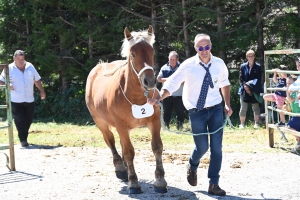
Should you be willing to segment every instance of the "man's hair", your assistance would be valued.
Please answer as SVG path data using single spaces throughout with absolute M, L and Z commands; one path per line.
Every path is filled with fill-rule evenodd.
M 280 65 L 278 68 L 278 69 L 283 70 L 287 70 L 287 66 L 284 65 Z
M 25 56 L 23 55 L 25 55 L 25 51 L 21 50 L 16 50 L 14 54 L 14 57 L 21 55 Z
M 287 77 L 287 78 L 291 80 L 296 81 L 298 77 L 295 75 L 293 74 Z
M 210 44 L 211 43 L 210 36 L 206 34 L 202 33 L 201 34 L 197 34 L 195 37 L 194 42 L 194 46 L 195 46 L 197 42 L 198 42 L 200 37 L 204 37 L 205 39 L 209 40 Z
M 175 55 L 178 60 L 179 58 L 179 56 L 176 51 L 171 51 L 169 54 L 168 58 L 170 58 L 170 57 Z
M 255 57 L 255 52 L 252 50 L 248 50 L 246 53 L 246 58 L 249 54 L 253 54 Z

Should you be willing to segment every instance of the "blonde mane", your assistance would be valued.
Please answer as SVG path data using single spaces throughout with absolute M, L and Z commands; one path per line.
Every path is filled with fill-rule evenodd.
M 155 41 L 155 36 L 153 32 L 153 34 L 149 34 L 147 30 L 143 30 L 145 31 L 135 32 L 131 32 L 132 37 L 133 37 L 132 39 L 128 41 L 126 37 L 123 41 L 123 43 L 121 49 L 121 56 L 127 58 L 130 52 L 131 47 L 140 42 L 144 41 L 148 43 L 153 47 L 153 45 Z

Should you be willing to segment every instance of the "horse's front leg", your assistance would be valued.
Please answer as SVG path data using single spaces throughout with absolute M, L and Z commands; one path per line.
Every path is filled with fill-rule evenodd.
M 154 187 L 154 191 L 160 193 L 166 193 L 167 191 L 167 183 L 164 177 L 165 173 L 162 162 L 162 156 L 163 146 L 162 141 L 160 135 L 160 125 L 155 125 L 157 126 L 150 126 L 149 129 L 151 130 L 152 136 L 151 147 L 152 145 L 152 150 L 155 156 L 156 162 L 155 178 Z
M 138 194 L 142 193 L 141 187 L 138 182 L 138 178 L 135 171 L 133 160 L 134 160 L 135 152 L 129 137 L 129 131 L 124 131 L 124 128 L 123 128 L 119 131 L 117 127 L 118 134 L 119 133 L 121 145 L 122 147 L 122 155 L 127 164 L 128 178 L 128 189 L 130 194 Z

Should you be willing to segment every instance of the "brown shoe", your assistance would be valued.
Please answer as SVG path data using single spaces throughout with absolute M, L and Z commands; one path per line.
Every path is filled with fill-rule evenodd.
M 192 186 L 196 186 L 197 184 L 197 173 L 196 169 L 195 171 L 190 169 L 190 165 L 188 163 L 187 168 L 187 179 L 188 183 Z
M 209 186 L 208 193 L 214 195 L 221 196 L 225 196 L 226 194 L 226 192 L 220 188 L 218 184 L 210 184 Z

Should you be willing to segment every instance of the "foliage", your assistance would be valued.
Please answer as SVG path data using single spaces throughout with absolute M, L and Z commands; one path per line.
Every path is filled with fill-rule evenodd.
M 169 0 L 163 1 L 143 0 L 139 1 L 127 0 L 62 0 L 0 0 L 0 63 L 12 63 L 12 54 L 17 49 L 24 49 L 26 53 L 26 60 L 33 63 L 42 77 L 43 84 L 46 89 L 48 99 L 43 102 L 37 99 L 36 106 L 36 118 L 40 120 L 68 120 L 81 122 L 91 120 L 87 111 L 84 100 L 86 78 L 90 70 L 101 60 L 110 62 L 116 60 L 121 59 L 120 54 L 121 42 L 124 38 L 123 31 L 125 27 L 136 31 L 147 28 L 150 24 L 154 26 L 156 39 L 155 48 L 156 70 L 167 62 L 167 56 L 170 51 L 175 50 L 179 53 L 181 62 L 186 59 L 184 34 L 185 27 L 188 32 L 189 49 L 194 55 L 193 42 L 194 36 L 199 33 L 208 33 L 211 37 L 213 45 L 212 54 L 221 57 L 221 51 L 225 52 L 227 66 L 231 68 L 238 68 L 245 59 L 245 52 L 249 49 L 257 50 L 259 37 L 258 25 L 261 21 L 263 25 L 263 50 L 269 50 L 291 48 L 299 48 L 300 42 L 298 37 L 300 33 L 299 22 L 299 1 L 295 0 L 276 1 L 272 0 L 250 0 L 224 1 L 218 0 L 208 1 L 186 0 L 187 25 L 183 28 L 183 12 L 182 1 Z M 239 101 L 236 90 L 238 83 L 235 72 L 230 74 L 232 86 L 231 96 L 232 105 L 239 107 Z M 272 59 L 272 64 L 277 67 L 279 63 L 285 62 L 283 56 Z M 221 23 L 222 18 L 222 30 L 218 27 Z M 262 55 L 258 55 L 258 59 L 263 59 Z M 257 3 L 262 6 L 257 9 Z M 286 56 L 289 61 L 291 56 Z M 292 66 L 292 61 L 287 64 Z M 236 114 L 238 109 L 234 108 Z

